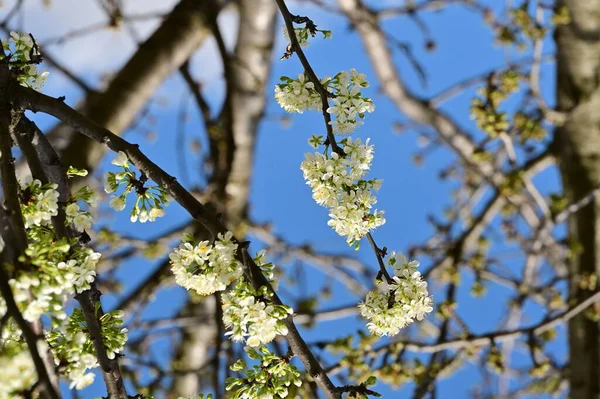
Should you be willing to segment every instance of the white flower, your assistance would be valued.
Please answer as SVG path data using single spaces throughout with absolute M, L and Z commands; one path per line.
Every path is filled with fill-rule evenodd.
M 328 81 L 328 85 L 331 90 L 334 97 L 333 104 L 326 111 L 336 118 L 329 122 L 335 134 L 348 135 L 354 132 L 364 122 L 357 120 L 364 118 L 365 112 L 374 112 L 374 106 L 372 100 L 362 96 L 359 89 L 368 87 L 369 85 L 364 74 L 358 73 L 355 69 L 351 69 L 350 74 L 344 71 L 339 73 L 336 78 Z
M 30 322 L 36 322 L 45 311 L 49 308 L 51 299 L 53 299 L 48 295 L 39 295 L 37 298 L 31 301 L 23 312 L 23 318 Z
M 73 224 L 77 231 L 82 232 L 87 229 L 90 229 L 92 224 L 93 219 L 92 219 L 91 215 L 88 214 L 84 212 L 79 212 L 72 220 Z
M 35 225 L 45 225 L 50 221 L 52 217 L 58 215 L 58 199 L 59 195 L 55 188 L 59 187 L 55 184 L 48 184 L 43 186 L 39 180 L 34 180 L 29 176 L 20 181 L 22 192 L 27 193 L 28 198 L 22 205 L 22 213 L 25 219 L 25 228 Z
M 30 53 L 29 52 L 33 46 L 33 42 L 31 38 L 28 34 L 23 33 L 23 34 L 17 32 L 11 31 L 9 40 L 15 43 L 17 51 L 22 51 L 26 53 Z
M 261 342 L 261 340 L 256 336 L 250 336 L 246 341 L 247 344 L 252 347 L 256 347 L 260 346 Z
M 76 217 L 79 213 L 80 206 L 76 203 L 71 203 L 65 208 L 65 212 L 67 216 Z
M 139 221 L 142 223 L 146 223 L 148 220 L 148 213 L 146 209 L 142 209 L 139 214 Z
M 230 336 L 233 341 L 245 341 L 251 347 L 256 347 L 273 341 L 277 335 L 287 335 L 288 330 L 283 321 L 293 310 L 288 306 L 267 304 L 262 300 L 257 300 L 255 297 L 256 293 L 246 281 L 239 281 L 233 289 L 222 295 L 223 321 L 226 327 L 230 329 L 225 335 Z
M 276 85 L 275 90 L 275 97 L 280 106 L 288 112 L 295 113 L 302 113 L 307 110 L 313 110 L 320 111 L 322 108 L 322 101 L 320 96 L 314 87 L 313 83 L 307 80 L 304 74 L 299 74 L 297 80 L 289 80 L 288 82 Z
M 80 390 L 85 388 L 93 383 L 95 378 L 95 374 L 91 373 L 85 373 L 85 370 L 81 370 L 75 373 L 69 374 L 69 378 L 71 379 L 71 384 L 69 385 L 69 389 L 73 389 Z
M 28 350 L 26 349 L 12 354 L 4 353 L 0 353 L 0 397 L 5 398 L 15 398 L 14 392 L 27 392 L 37 381 L 37 375 L 36 370 Z
M 124 167 L 128 165 L 128 158 L 126 153 L 122 151 L 119 151 L 117 156 L 113 159 L 111 163 L 114 165 Z
M 369 87 L 369 83 L 366 80 L 366 75 L 363 73 L 358 73 L 353 67 L 350 71 L 350 80 L 356 85 L 362 87 Z
M 87 353 L 82 355 L 81 354 L 80 361 L 81 363 L 84 367 L 89 368 L 93 368 L 98 366 L 97 357 L 91 354 Z
M 409 262 L 402 256 L 392 252 L 388 264 L 394 268 L 393 282 L 389 284 L 385 282 L 379 282 L 376 289 L 369 292 L 364 302 L 359 305 L 360 315 L 370 322 L 366 325 L 372 334 L 380 336 L 388 335 L 392 336 L 398 334 L 401 329 L 416 320 L 420 321 L 433 310 L 432 303 L 433 301 L 427 290 L 427 282 L 423 281 L 420 273 L 416 270 L 419 264 L 415 261 Z
M 232 241 L 233 235 L 230 231 L 224 235 L 219 233 L 214 244 L 210 245 L 207 241 L 203 241 L 194 246 L 188 242 L 182 243 L 169 255 L 176 283 L 189 290 L 193 289 L 200 295 L 209 295 L 217 291 L 224 291 L 229 284 L 241 276 L 242 272 L 241 264 L 235 257 L 238 245 Z
M 82 211 L 77 203 L 71 203 L 65 208 L 66 218 L 68 223 L 73 225 L 77 231 L 82 232 L 87 229 L 90 229 L 92 224 L 93 220 L 92 216 L 86 211 Z
M 0 253 L 3 252 L 3 251 L 5 247 L 5 243 L 2 237 L 2 235 L 0 235 Z
M 126 204 L 122 197 L 118 196 L 113 196 L 110 202 L 109 201 L 109 206 L 117 211 L 122 211 L 125 207 Z
M 79 261 L 72 259 L 66 263 L 62 262 L 58 264 L 58 268 L 68 272 L 69 284 L 67 290 L 70 294 L 74 291 L 80 293 L 91 288 L 91 284 L 95 279 L 96 273 L 95 268 L 102 254 L 94 252 L 90 249 L 86 247 Z
M 155 221 L 157 217 L 161 217 L 165 215 L 165 213 L 164 209 L 160 208 L 152 208 L 149 213 L 148 215 L 149 221 L 153 222 Z
M 313 154 L 307 153 L 301 167 L 306 183 L 313 189 L 313 199 L 320 205 L 329 208 L 330 219 L 328 223 L 339 235 L 346 237 L 348 244 L 359 240 L 372 230 L 384 224 L 383 211 L 371 210 L 377 201 L 372 192 L 378 190 L 382 184 L 380 179 L 362 180 L 370 168 L 373 157 L 373 148 L 368 139 L 363 145 L 360 139 L 353 140 L 348 138 L 341 141 L 346 156 L 342 158 L 336 153 L 326 155 L 319 152 Z
M 39 91 L 43 86 L 46 82 L 49 75 L 49 71 L 43 71 L 36 76 L 32 83 L 32 88 Z

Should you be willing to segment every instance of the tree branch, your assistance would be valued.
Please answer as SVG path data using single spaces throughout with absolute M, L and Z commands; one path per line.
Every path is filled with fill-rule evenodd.
M 44 112 L 57 118 L 96 142 L 102 143 L 115 152 L 123 151 L 137 168 L 165 189 L 190 215 L 204 226 L 212 235 L 214 239 L 218 233 L 224 233 L 226 229 L 212 212 L 211 212 L 177 182 L 176 178 L 172 177 L 145 156 L 140 150 L 138 145 L 132 144 L 95 123 L 73 109 L 60 100 L 21 86 L 12 86 L 9 97 L 17 104 L 35 112 Z M 340 399 L 340 394 L 320 365 L 297 330 L 290 315 L 284 320 L 288 331 L 286 338 L 295 355 L 301 360 L 308 372 L 324 392 L 328 399 Z M 272 301 L 278 305 L 282 302 L 244 247 L 238 253 L 238 258 L 252 271 L 253 283 L 256 288 L 267 285 L 273 293 Z M 91 291 L 86 291 L 86 298 L 91 299 L 88 295 Z

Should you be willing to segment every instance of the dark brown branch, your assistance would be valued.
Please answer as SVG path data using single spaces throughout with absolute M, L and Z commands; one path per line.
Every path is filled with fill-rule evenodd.
M 314 85 L 322 100 L 322 112 L 327 131 L 327 141 L 333 151 L 341 155 L 345 155 L 342 149 L 337 145 L 331 123 L 331 117 L 327 110 L 329 108 L 328 93 L 321 83 L 305 55 L 299 43 L 295 33 L 294 24 L 294 19 L 298 17 L 291 14 L 286 5 L 284 0 L 276 0 L 277 3 L 282 15 L 290 38 L 293 51 L 297 54 L 302 64 L 309 79 Z
M 20 188 L 16 177 L 14 160 L 11 149 L 12 145 L 11 131 L 14 127 L 10 108 L 5 103 L 0 106 L 0 168 L 2 175 L 2 184 L 4 200 L 4 204 L 10 221 L 13 234 L 14 245 L 14 249 L 17 253 L 22 254 L 27 246 L 27 240 L 19 198 Z
M 13 86 L 10 91 L 10 98 L 17 104 L 35 112 L 44 112 L 57 118 L 96 142 L 104 144 L 115 152 L 124 151 L 134 165 L 162 187 L 195 219 L 199 222 L 216 238 L 217 233 L 227 231 L 216 216 L 203 205 L 190 193 L 179 184 L 176 179 L 168 174 L 145 156 L 140 150 L 138 145 L 132 144 L 98 125 L 68 106 L 60 99 L 56 99 L 30 89 L 20 86 Z M 291 348 L 303 363 L 307 371 L 317 383 L 329 399 L 340 399 L 340 394 L 320 365 L 297 330 L 291 315 L 284 320 L 289 332 L 286 337 Z M 257 288 L 270 285 L 245 248 L 238 252 L 240 258 L 251 271 L 253 278 L 253 283 Z M 272 299 L 274 303 L 281 304 L 281 300 L 273 290 L 273 295 Z
M 380 271 L 378 272 L 383 276 L 384 276 L 388 284 L 392 284 L 393 280 L 386 269 L 383 259 L 385 255 L 385 250 L 380 249 L 375 242 L 371 234 L 367 233 L 367 238 L 376 256 Z
M 101 294 L 93 282 L 90 289 L 75 296 L 83 312 L 90 337 L 93 343 L 100 366 L 102 370 L 109 397 L 113 399 L 120 399 L 127 396 L 121 375 L 117 359 L 109 359 L 104 345 L 100 322 L 100 318 L 104 313 L 101 305 L 96 310 L 96 304 L 99 300 Z M 45 137 L 32 122 L 25 120 L 20 126 L 30 130 L 24 133 L 35 139 L 35 147 L 23 136 L 24 152 L 30 165 L 40 164 L 36 169 L 41 168 L 42 160 L 48 165 L 49 174 L 61 174 L 56 181 L 58 185 L 59 199 L 65 199 L 70 197 L 65 171 L 61 169 L 59 164 L 54 163 L 59 157 Z M 55 231 L 58 238 L 71 237 L 73 233 L 64 227 L 64 213 L 63 218 L 53 225 L 58 227 Z M 37 153 L 32 152 L 32 146 Z
M 19 198 L 20 188 L 16 177 L 14 161 L 11 148 L 16 124 L 22 113 L 13 110 L 4 99 L 0 105 L 0 165 L 5 209 L 2 209 L 3 220 L 9 220 L 11 236 L 5 241 L 11 248 L 12 258 L 8 261 L 18 268 L 19 256 L 24 254 L 28 244 Z M 15 320 L 23 332 L 39 378 L 46 388 L 45 395 L 52 399 L 60 397 L 58 389 L 58 381 L 54 372 L 54 364 L 50 357 L 41 358 L 37 346 L 37 339 L 34 329 L 38 323 L 29 324 L 23 318 L 14 300 L 9 282 L 9 276 L 0 263 L 0 290 L 7 304 L 8 311 Z M 8 68 L 4 67 L 0 71 L 2 75 L 2 81 L 6 83 L 10 81 Z

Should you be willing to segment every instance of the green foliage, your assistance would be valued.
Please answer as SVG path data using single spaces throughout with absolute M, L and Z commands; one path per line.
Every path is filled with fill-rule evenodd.
M 240 372 L 244 377 L 232 377 L 227 379 L 226 384 L 226 390 L 234 392 L 232 399 L 246 398 L 251 399 L 278 398 L 283 398 L 287 397 L 290 386 L 301 386 L 300 374 L 295 366 L 291 365 L 289 357 L 279 357 L 269 351 L 267 347 L 263 346 L 257 350 L 249 347 L 244 348 L 250 359 L 258 361 L 259 364 L 255 365 L 250 369 L 248 369 L 245 362 L 241 359 L 235 362 L 230 368 L 233 372 Z

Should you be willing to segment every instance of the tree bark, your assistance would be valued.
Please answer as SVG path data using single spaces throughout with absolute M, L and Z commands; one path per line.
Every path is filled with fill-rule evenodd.
M 211 180 L 212 206 L 222 212 L 227 225 L 239 237 L 245 236 L 243 223 L 246 219 L 254 154 L 255 140 L 257 136 L 259 123 L 263 116 L 266 103 L 266 90 L 270 72 L 275 29 L 276 6 L 273 0 L 240 0 L 238 4 L 240 19 L 238 37 L 235 52 L 229 59 L 229 65 L 224 69 L 229 89 L 220 120 L 217 124 L 220 133 L 211 136 L 211 141 L 214 171 Z M 217 302 L 217 296 L 211 296 L 198 303 L 190 300 L 181 314 L 202 317 L 208 322 L 188 329 L 184 333 L 174 360 L 174 366 L 180 370 L 191 370 L 175 376 L 169 395 L 174 398 L 196 394 L 203 391 L 202 386 L 203 380 L 192 371 L 206 364 L 212 356 L 219 355 L 209 350 L 219 339 L 220 330 L 216 322 Z M 214 373 L 220 373 L 220 370 L 210 370 Z M 223 391 L 218 387 L 213 387 L 216 391 Z M 217 392 L 216 397 L 221 397 L 221 392 Z
M 220 7 L 218 0 L 181 0 L 157 30 L 144 42 L 121 70 L 117 74 L 102 93 L 90 95 L 81 107 L 81 112 L 100 125 L 119 135 L 132 123 L 141 109 L 155 93 L 156 89 L 196 51 L 210 33 Z M 104 146 L 94 142 L 80 134 L 74 135 L 69 127 L 62 123 L 49 134 L 53 137 L 69 143 L 63 146 L 62 160 L 63 164 L 93 170 L 99 162 L 104 152 Z
M 557 49 L 557 104 L 558 110 L 569 114 L 565 124 L 556 130 L 555 145 L 566 196 L 569 202 L 575 202 L 600 185 L 600 0 L 561 0 L 557 6 L 568 6 L 572 22 L 558 28 L 555 33 Z M 581 314 L 569 321 L 570 375 L 571 399 L 600 399 L 600 325 Z M 600 274 L 600 200 L 597 196 L 592 202 L 569 219 L 568 226 L 570 239 L 578 243 L 581 249 L 570 259 L 570 294 L 573 302 L 581 302 L 592 295 L 593 291 L 580 289 L 577 278 L 586 274 Z

